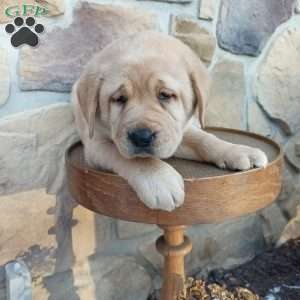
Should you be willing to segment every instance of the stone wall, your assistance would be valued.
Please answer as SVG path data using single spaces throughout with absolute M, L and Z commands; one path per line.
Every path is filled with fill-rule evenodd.
M 295 215 L 300 199 L 300 157 L 296 155 L 295 146 L 300 141 L 300 51 L 300 20 L 298 2 L 294 0 L 279 1 L 267 0 L 238 1 L 228 0 L 102 0 L 83 2 L 72 0 L 27 0 L 27 4 L 38 4 L 49 8 L 49 17 L 38 18 L 38 22 L 45 25 L 46 32 L 40 35 L 40 45 L 34 49 L 27 46 L 14 50 L 3 27 L 12 20 L 3 14 L 4 9 L 17 2 L 6 0 L 0 3 L 0 93 L 0 196 L 0 265 L 12 259 L 21 258 L 30 266 L 34 283 L 35 299 L 94 299 L 97 294 L 99 299 L 146 300 L 148 293 L 159 288 L 162 259 L 155 250 L 154 241 L 161 232 L 154 226 L 136 224 L 99 216 L 79 207 L 74 207 L 64 188 L 64 150 L 78 139 L 69 102 L 69 94 L 71 86 L 89 57 L 111 41 L 125 34 L 147 29 L 160 30 L 173 35 L 191 47 L 207 65 L 212 77 L 212 90 L 206 118 L 206 124 L 249 130 L 272 138 L 283 146 L 286 156 L 283 190 L 276 203 L 259 213 L 221 224 L 193 226 L 188 231 L 194 243 L 193 251 L 186 261 L 188 273 L 204 276 L 214 268 L 229 268 L 247 261 L 267 247 L 276 243 L 287 221 Z M 131 274 L 134 280 L 129 279 L 127 274 Z

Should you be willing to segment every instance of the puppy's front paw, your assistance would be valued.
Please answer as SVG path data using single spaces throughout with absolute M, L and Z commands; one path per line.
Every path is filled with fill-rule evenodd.
M 257 167 L 266 167 L 267 163 L 268 163 L 268 159 L 265 153 L 259 149 L 241 145 L 233 145 L 229 146 L 219 158 L 217 165 L 221 168 L 226 168 L 234 170 L 246 170 Z
M 136 176 L 129 181 L 131 185 L 138 195 L 141 201 L 147 206 L 152 209 L 159 209 L 168 211 L 172 211 L 177 207 L 183 204 L 184 200 L 184 182 L 182 176 L 172 167 L 165 162 L 161 162 L 158 167 L 145 170 L 138 176 Z

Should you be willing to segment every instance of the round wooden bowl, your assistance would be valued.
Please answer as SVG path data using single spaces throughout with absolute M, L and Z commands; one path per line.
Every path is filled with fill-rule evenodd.
M 85 163 L 83 153 L 83 145 L 78 143 L 70 147 L 66 154 L 67 176 L 71 194 L 79 204 L 97 213 L 108 216 L 129 221 L 162 225 L 184 225 L 221 222 L 225 220 L 252 213 L 265 207 L 272 203 L 280 192 L 283 161 L 283 154 L 281 148 L 275 142 L 262 136 L 247 132 L 237 130 L 221 128 L 208 128 L 206 130 L 225 140 L 235 143 L 258 147 L 268 155 L 269 163 L 266 168 L 252 169 L 248 171 L 238 172 L 219 169 L 213 165 L 198 162 L 172 158 L 167 161 L 184 176 L 186 197 L 184 204 L 172 212 L 148 209 L 138 198 L 136 194 L 124 179 L 119 176 L 106 171 L 92 169 Z

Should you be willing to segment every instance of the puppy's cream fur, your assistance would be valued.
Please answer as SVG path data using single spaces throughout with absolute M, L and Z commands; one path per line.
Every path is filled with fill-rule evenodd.
M 161 159 L 172 156 L 214 163 L 221 168 L 244 170 L 254 167 L 264 167 L 267 163 L 267 156 L 258 149 L 232 144 L 221 140 L 203 130 L 204 116 L 209 90 L 209 77 L 206 68 L 191 50 L 177 39 L 160 33 L 152 32 L 143 32 L 119 40 L 106 47 L 90 61 L 73 87 L 72 96 L 77 127 L 84 146 L 86 161 L 93 167 L 99 167 L 111 170 L 125 178 L 137 193 L 140 199 L 150 208 L 170 211 L 181 205 L 184 200 L 184 185 L 182 177 L 176 170 Z M 128 132 L 138 127 L 147 127 L 157 133 L 151 154 L 136 153 L 128 138 Z M 171 97 L 164 102 L 157 96 L 166 93 Z M 120 96 L 126 97 L 126 103 L 119 103 Z

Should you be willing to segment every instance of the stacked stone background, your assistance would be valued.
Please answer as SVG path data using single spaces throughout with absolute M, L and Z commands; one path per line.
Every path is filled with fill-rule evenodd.
M 294 0 L 279 1 L 267 0 L 154 0 L 98 0 L 81 2 L 73 0 L 30 0 L 26 2 L 49 6 L 51 16 L 38 20 L 46 26 L 39 48 L 13 49 L 4 28 L 9 19 L 3 15 L 3 8 L 17 1 L 4 0 L 0 5 L 0 93 L 0 211 L 0 266 L 15 258 L 22 258 L 31 268 L 35 299 L 97 299 L 127 299 L 144 300 L 153 289 L 159 288 L 162 259 L 156 251 L 154 241 L 161 232 L 154 226 L 136 224 L 99 216 L 79 207 L 73 208 L 72 203 L 64 203 L 64 150 L 78 139 L 69 100 L 70 87 L 89 57 L 114 39 L 127 33 L 148 29 L 161 30 L 175 36 L 191 47 L 208 66 L 212 79 L 212 89 L 206 119 L 207 125 L 222 126 L 249 130 L 275 139 L 284 148 L 286 159 L 283 190 L 277 202 L 259 213 L 221 224 L 192 226 L 188 231 L 194 243 L 193 253 L 186 260 L 188 273 L 202 275 L 215 268 L 229 268 L 245 262 L 267 247 L 276 243 L 288 220 L 296 214 L 296 208 L 300 201 L 300 159 L 295 153 L 295 144 L 300 142 L 300 19 L 298 2 Z M 0 299 L 2 299 L 3 276 L 0 271 Z

